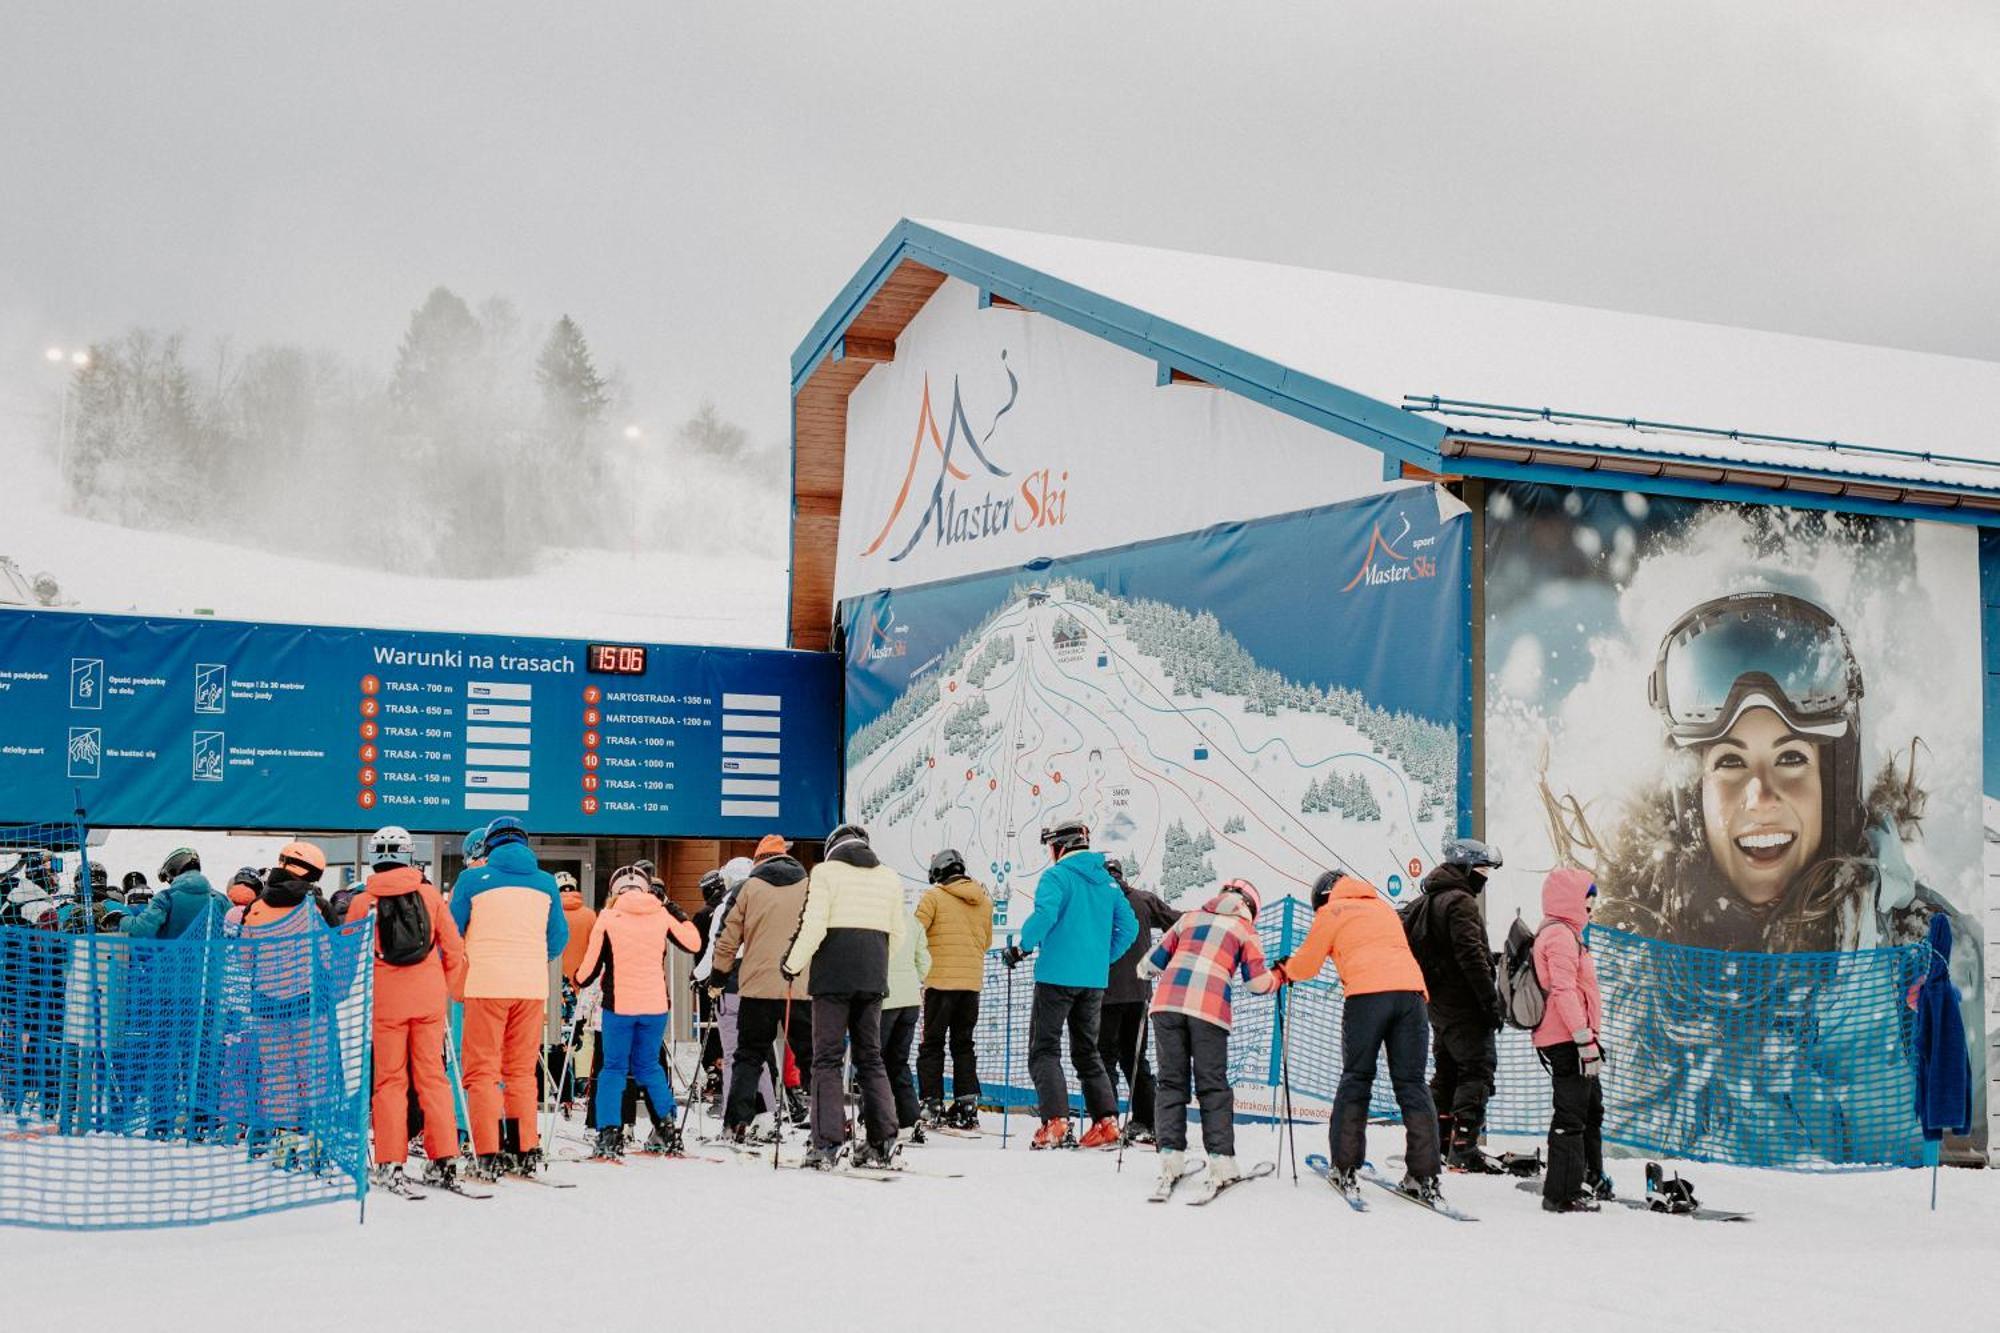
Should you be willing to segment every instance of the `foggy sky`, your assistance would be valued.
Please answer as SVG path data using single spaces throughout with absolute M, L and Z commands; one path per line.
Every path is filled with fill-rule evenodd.
M 505 293 L 537 324 L 568 311 L 632 385 L 635 416 L 664 428 L 708 396 L 764 443 L 787 433 L 787 358 L 812 321 L 899 216 L 938 217 L 1209 251 L 1506 293 L 2000 359 L 2000 26 L 1990 3 L 1360 4 L 603 4 L 12 3 L 0 11 L 0 431 L 50 400 L 43 346 L 110 336 L 135 323 L 189 332 L 195 362 L 215 333 L 329 346 L 386 368 L 410 311 L 440 282 L 471 300 Z

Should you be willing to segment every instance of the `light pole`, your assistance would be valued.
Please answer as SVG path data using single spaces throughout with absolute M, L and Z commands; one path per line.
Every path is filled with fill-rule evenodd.
M 45 350 L 45 361 L 59 366 L 66 362 L 75 369 L 64 375 L 59 399 L 58 478 L 67 501 L 69 486 L 67 474 L 67 419 L 69 402 L 74 385 L 75 373 L 89 367 L 90 355 L 87 349 L 66 349 L 52 345 Z

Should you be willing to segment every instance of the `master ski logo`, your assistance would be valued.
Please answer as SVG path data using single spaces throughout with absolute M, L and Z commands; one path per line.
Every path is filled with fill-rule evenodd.
M 988 450 L 1000 421 L 1016 405 L 1020 381 L 1000 354 L 1009 394 L 982 435 L 975 433 L 969 422 L 960 379 L 955 374 L 945 428 L 939 429 L 929 375 L 925 374 L 914 436 L 904 476 L 882 527 L 860 554 L 864 559 L 882 550 L 901 526 L 927 446 L 937 454 L 936 472 L 924 507 L 888 560 L 902 562 L 928 533 L 934 545 L 953 545 L 1063 524 L 1066 520 L 1068 472 L 1045 467 L 1030 471 L 1016 486 L 995 488 L 991 479 L 1011 479 L 1013 474 L 997 462 Z
M 864 659 L 871 662 L 907 655 L 907 626 L 898 623 L 893 608 L 885 607 L 871 619 L 867 630 L 864 651 Z
M 1437 539 L 1435 535 L 1408 541 L 1411 553 L 1407 555 L 1397 548 L 1409 538 L 1412 526 L 1406 515 L 1398 514 L 1402 528 L 1393 539 L 1384 537 L 1379 523 L 1373 526 L 1369 543 L 1359 569 L 1340 591 L 1346 593 L 1361 585 L 1377 586 L 1434 578 L 1437 572 L 1435 556 L 1415 553 L 1421 548 L 1433 547 Z

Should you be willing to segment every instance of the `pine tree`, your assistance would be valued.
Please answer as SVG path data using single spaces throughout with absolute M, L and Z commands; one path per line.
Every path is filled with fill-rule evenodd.
M 558 432 L 559 443 L 571 453 L 580 450 L 590 427 L 598 420 L 610 403 L 609 386 L 595 368 L 590 349 L 577 322 L 565 314 L 553 326 L 536 361 L 536 379 L 542 394 L 544 410 Z
M 414 312 L 400 348 L 390 388 L 391 399 L 400 410 L 417 418 L 432 429 L 448 426 L 474 386 L 474 370 L 482 342 L 482 328 L 465 302 L 447 288 L 439 287 L 430 292 L 423 306 Z

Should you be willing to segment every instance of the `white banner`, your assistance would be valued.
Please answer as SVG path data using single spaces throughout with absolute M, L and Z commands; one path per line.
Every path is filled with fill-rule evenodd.
M 1383 483 L 1380 453 L 1229 392 L 1189 384 L 1158 386 L 1156 363 L 1044 316 L 1006 308 L 979 309 L 975 287 L 951 278 L 898 339 L 896 360 L 872 370 L 850 398 L 836 592 L 839 599 L 1068 555 L 1364 496 L 1409 483 Z

